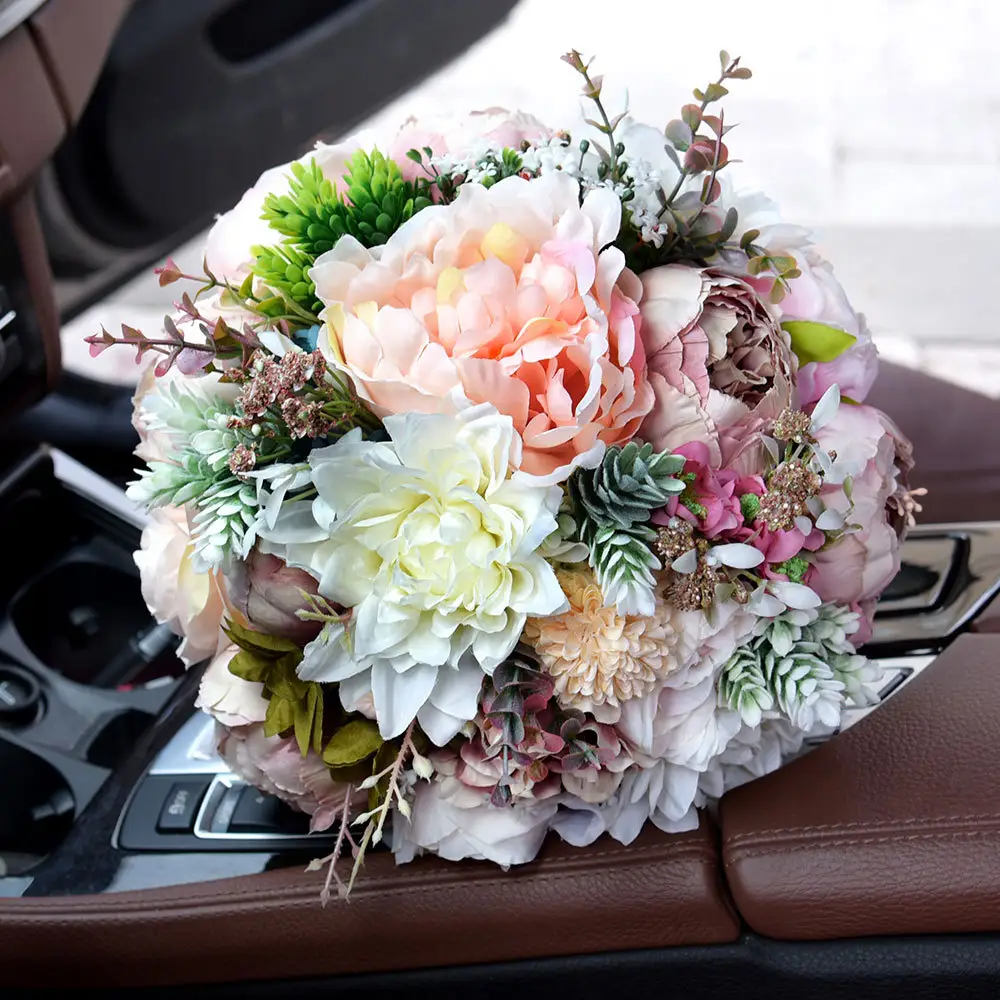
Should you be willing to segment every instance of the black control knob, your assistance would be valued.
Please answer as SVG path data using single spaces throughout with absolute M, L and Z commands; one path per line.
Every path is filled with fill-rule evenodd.
M 6 664 L 0 664 L 0 726 L 21 726 L 29 724 L 36 719 L 41 705 L 41 689 L 34 676 L 22 668 Z

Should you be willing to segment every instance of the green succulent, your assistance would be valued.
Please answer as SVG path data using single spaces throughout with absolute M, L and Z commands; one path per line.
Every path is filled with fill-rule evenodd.
M 656 452 L 651 444 L 632 441 L 624 447 L 615 446 L 608 449 L 600 465 L 595 469 L 578 471 L 570 479 L 570 493 L 582 518 L 601 524 L 627 528 L 637 523 L 646 523 L 652 511 L 664 506 L 672 495 L 681 494 L 685 488 L 684 481 L 676 477 L 684 468 L 686 458 L 666 452 Z
M 311 265 L 317 257 L 331 249 L 340 237 L 350 234 L 367 247 L 378 246 L 417 212 L 431 204 L 429 181 L 410 182 L 404 179 L 398 165 L 375 149 L 369 154 L 359 150 L 349 159 L 344 177 L 345 191 L 341 196 L 313 158 L 308 165 L 292 163 L 288 194 L 271 194 L 266 198 L 262 217 Z M 295 260 L 295 267 L 302 267 L 302 261 Z
M 324 304 L 316 297 L 315 286 L 308 273 L 314 262 L 314 258 L 302 252 L 292 245 L 287 244 L 279 246 L 254 246 L 253 251 L 255 258 L 253 274 L 262 280 L 269 288 L 296 303 L 311 313 L 318 314 Z

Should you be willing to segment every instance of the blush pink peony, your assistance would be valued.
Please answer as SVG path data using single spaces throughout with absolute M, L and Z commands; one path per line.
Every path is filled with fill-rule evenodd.
M 186 512 L 181 508 L 167 507 L 151 511 L 149 522 L 142 532 L 140 549 L 135 553 L 134 559 L 139 569 L 142 595 L 157 622 L 168 624 L 175 633 L 184 638 L 177 653 L 188 667 L 215 654 L 220 647 L 222 620 L 227 611 L 227 599 L 223 577 L 213 572 L 198 573 L 192 563 L 193 544 L 189 531 Z
M 264 735 L 262 724 L 228 727 L 217 726 L 219 738 L 218 749 L 220 755 L 235 774 L 268 794 L 273 795 L 311 817 L 310 832 L 321 832 L 330 828 L 340 816 L 348 786 L 335 781 L 321 757 L 311 750 L 303 757 L 294 738 Z M 356 792 L 352 801 L 355 810 L 368 800 L 366 792 Z
M 310 271 L 327 320 L 319 345 L 327 358 L 352 376 L 362 395 L 380 415 L 409 412 L 450 412 L 472 403 L 489 402 L 512 419 L 522 444 L 521 473 L 551 484 L 562 480 L 576 467 L 596 465 L 607 446 L 628 442 L 653 404 L 638 321 L 641 286 L 612 242 L 620 224 L 621 205 L 606 188 L 591 192 L 580 206 L 576 182 L 560 173 L 529 182 L 513 176 L 488 188 L 467 184 L 452 204 L 425 209 L 398 230 L 383 247 L 368 249 L 346 236 Z
M 307 572 L 288 566 L 282 559 L 255 549 L 250 553 L 245 561 L 235 564 L 226 581 L 229 597 L 235 607 L 244 615 L 251 627 L 259 631 L 284 637 L 303 644 L 315 638 L 321 627 L 320 623 L 301 619 L 296 612 L 309 609 L 306 596 L 318 594 L 318 581 Z
M 828 477 L 822 498 L 827 507 L 846 514 L 848 521 L 862 527 L 812 556 L 815 568 L 810 584 L 823 600 L 850 605 L 861 602 L 868 618 L 870 602 L 880 594 L 900 569 L 900 526 L 891 518 L 890 501 L 905 482 L 913 461 L 909 444 L 885 415 L 873 407 L 842 405 L 833 420 L 816 435 L 823 448 L 837 453 L 832 475 Z M 838 484 L 851 478 L 851 500 Z
M 719 271 L 671 264 L 643 272 L 641 310 L 642 334 L 648 358 L 648 375 L 656 401 L 641 428 L 641 436 L 659 449 L 672 450 L 696 440 L 709 448 L 707 463 L 715 469 L 725 466 L 740 475 L 758 472 L 764 460 L 760 438 L 767 426 L 791 401 L 796 361 L 786 334 L 746 281 Z

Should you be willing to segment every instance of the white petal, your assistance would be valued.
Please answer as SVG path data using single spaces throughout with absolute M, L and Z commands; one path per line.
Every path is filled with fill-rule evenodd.
M 768 585 L 774 596 L 791 608 L 805 610 L 819 607 L 822 602 L 819 596 L 810 588 L 804 585 L 788 581 L 773 581 Z
M 457 669 L 445 669 L 440 671 L 434 688 L 430 697 L 430 702 L 439 709 L 459 719 L 461 723 L 474 719 L 479 710 L 479 698 L 484 678 L 483 670 L 470 666 L 464 666 Z
M 751 600 L 748 605 L 749 610 L 756 615 L 766 618 L 774 617 L 782 613 L 785 609 L 785 605 L 775 597 L 769 594 L 765 594 L 757 598 Z
M 813 531 L 813 522 L 807 517 L 803 516 L 799 516 L 794 519 L 795 528 L 801 532 L 804 535 L 808 536 Z
M 818 518 L 815 526 L 824 531 L 833 531 L 838 530 L 843 527 L 845 522 L 842 514 L 838 511 L 832 508 L 824 511 Z
M 761 436 L 761 442 L 774 462 L 778 462 L 780 459 L 780 453 L 777 442 L 772 438 L 768 436 Z
M 461 730 L 464 724 L 463 720 L 442 711 L 428 701 L 422 706 L 417 715 L 418 722 L 425 735 L 437 746 L 442 747 L 451 741 Z
M 340 625 L 327 625 L 316 639 L 305 646 L 303 659 L 296 669 L 297 675 L 304 680 L 325 683 L 336 683 L 367 669 L 366 662 L 353 659 L 346 639 L 344 627 Z
M 698 561 L 697 553 L 695 549 L 690 549 L 672 562 L 671 567 L 675 572 L 686 574 L 692 573 L 697 569 Z
M 814 408 L 810 426 L 810 430 L 814 432 L 827 425 L 835 416 L 839 408 L 841 399 L 838 385 L 833 384 L 824 394 Z
M 723 565 L 735 568 L 746 569 L 753 568 L 761 564 L 764 560 L 764 554 L 753 546 L 737 543 L 714 546 L 711 551 Z
M 384 739 L 391 739 L 401 734 L 416 717 L 417 713 L 426 702 L 434 686 L 439 671 L 436 667 L 420 664 L 414 666 L 402 673 L 397 673 L 387 662 L 376 662 L 372 668 L 372 694 L 380 733 Z

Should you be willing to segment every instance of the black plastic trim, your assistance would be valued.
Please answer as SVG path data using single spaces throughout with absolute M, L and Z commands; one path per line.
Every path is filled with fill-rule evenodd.
M 437 1000 L 475 996 L 515 996 L 520 1000 L 571 996 L 576 1000 L 606 1000 L 610 997 L 653 997 L 715 1000 L 729 996 L 743 1000 L 773 1000 L 788 997 L 797 1000 L 973 1000 L 994 1000 L 1000 980 L 1000 935 L 856 939 L 826 942 L 783 942 L 747 935 L 737 944 L 623 952 L 377 975 L 146 989 L 143 996 L 184 1000 L 225 1000 L 294 996 L 299 1000 L 323 997 L 433 998 Z M 581 919 L 585 919 L 586 900 L 581 900 Z M 108 990 L 107 996 L 126 991 Z

